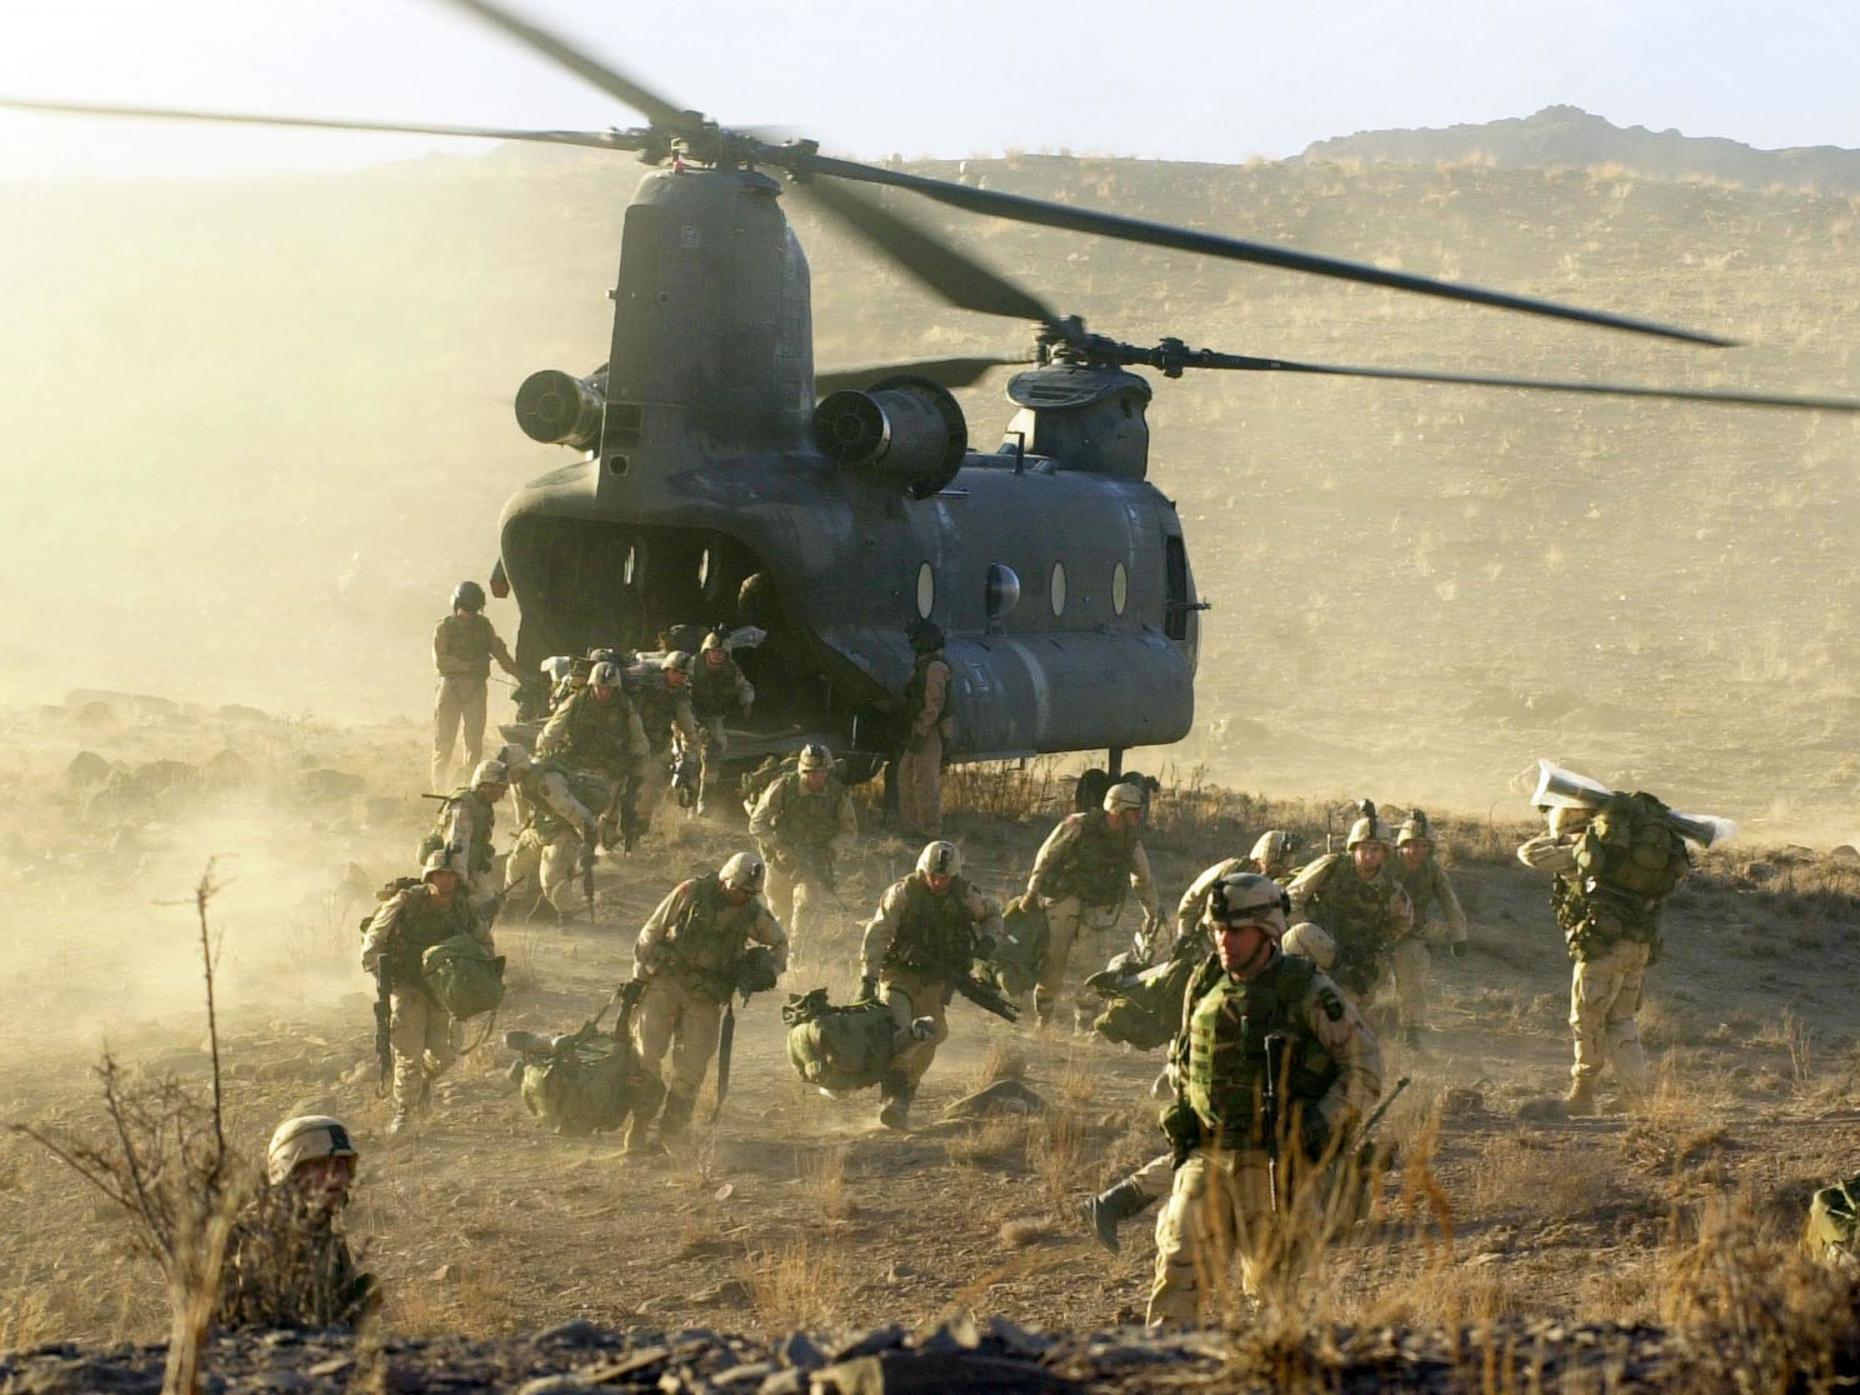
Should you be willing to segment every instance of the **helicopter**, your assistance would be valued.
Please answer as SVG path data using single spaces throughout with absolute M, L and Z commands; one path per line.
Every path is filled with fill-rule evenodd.
M 1107 764 L 1081 777 L 1081 797 L 1121 774 L 1126 751 L 1178 742 L 1192 729 L 1202 597 L 1175 504 L 1148 480 L 1150 379 L 1130 370 L 1273 372 L 1851 413 L 1860 401 L 1304 362 L 1191 347 L 1174 336 L 1133 344 L 1100 333 L 858 187 L 879 185 L 987 216 L 1709 347 L 1734 343 L 1717 335 L 833 157 L 811 140 L 732 129 L 676 104 L 573 43 L 487 0 L 448 0 L 645 116 L 646 126 L 595 131 L 524 130 L 4 100 L 26 110 L 540 142 L 635 154 L 651 167 L 625 213 L 606 362 L 592 372 L 537 371 L 516 391 L 515 419 L 530 440 L 567 447 L 575 458 L 523 485 L 504 507 L 490 589 L 520 603 L 519 666 L 605 644 L 650 649 L 664 633 L 694 626 L 760 630 L 760 641 L 736 654 L 759 695 L 744 730 L 731 729 L 730 759 L 747 762 L 823 740 L 853 782 L 876 775 L 891 752 L 913 659 L 908 626 L 930 620 L 946 633 L 956 720 L 944 757 L 957 763 L 1103 750 Z M 1031 352 L 814 372 L 809 262 L 780 205 L 785 193 L 804 199 L 952 307 L 1033 326 Z M 1012 415 L 993 449 L 979 449 L 952 390 L 1006 366 Z

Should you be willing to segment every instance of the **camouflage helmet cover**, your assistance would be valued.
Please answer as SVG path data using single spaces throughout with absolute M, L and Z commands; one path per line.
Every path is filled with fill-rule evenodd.
M 587 656 L 588 660 L 594 663 L 609 662 L 619 665 L 622 661 L 622 651 L 612 647 L 596 647 L 590 649 Z
M 308 1115 L 286 1119 L 274 1132 L 267 1148 L 266 1167 L 268 1181 L 274 1186 L 280 1185 L 303 1163 L 323 1158 L 359 1158 L 346 1127 L 337 1119 L 330 1116 Z
M 688 652 L 681 650 L 674 650 L 663 657 L 658 665 L 662 672 L 672 672 L 689 673 L 693 663 L 693 656 Z
M 507 774 L 520 774 L 529 769 L 533 763 L 529 751 L 521 745 L 514 742 L 502 745 L 494 758 L 505 766 Z
M 503 761 L 496 759 L 487 759 L 480 762 L 471 774 L 470 783 L 472 787 L 489 784 L 498 785 L 509 785 L 509 769 Z
M 619 666 L 611 661 L 604 660 L 594 664 L 589 673 L 588 682 L 590 686 L 613 688 L 620 686 L 621 676 Z
M 804 745 L 798 757 L 797 768 L 802 773 L 830 770 L 834 761 L 830 751 L 823 743 L 811 742 Z
M 486 603 L 485 593 L 477 582 L 470 580 L 459 582 L 452 594 L 451 601 L 453 610 L 463 609 L 474 613 L 482 611 Z
M 1434 839 L 1432 823 L 1421 809 L 1414 809 L 1407 820 L 1400 825 L 1397 840 L 1397 847 L 1417 842 L 1433 843 Z
M 1289 858 L 1295 850 L 1296 842 L 1294 835 L 1285 830 L 1273 829 L 1262 833 L 1253 845 L 1248 858 L 1263 870 Z
M 1142 787 L 1133 782 L 1121 782 L 1110 787 L 1103 798 L 1102 807 L 1105 812 L 1113 813 L 1125 810 L 1141 810 L 1145 804 Z
M 456 875 L 461 875 L 449 850 L 441 847 L 428 854 L 422 864 L 422 880 L 429 880 L 435 873 L 450 872 Z
M 954 843 L 946 840 L 936 840 L 927 843 L 921 851 L 916 862 L 916 870 L 919 874 L 954 876 L 960 874 L 962 862 L 960 850 Z
M 1209 923 L 1227 925 L 1258 924 L 1276 940 L 1286 933 L 1290 905 L 1289 898 L 1282 888 L 1269 878 L 1251 872 L 1234 872 L 1215 882 L 1208 901 L 1206 916 Z
M 1351 826 L 1346 843 L 1346 848 L 1352 850 L 1365 842 L 1378 842 L 1386 845 L 1393 842 L 1393 835 L 1387 823 L 1378 816 L 1366 815 L 1357 819 Z
M 718 650 L 728 650 L 727 638 L 722 630 L 712 630 L 706 634 L 701 647 L 703 651 Z
M 719 873 L 720 882 L 729 887 L 753 893 L 762 891 L 766 876 L 766 864 L 758 854 L 747 852 L 740 852 L 731 856 L 722 866 Z

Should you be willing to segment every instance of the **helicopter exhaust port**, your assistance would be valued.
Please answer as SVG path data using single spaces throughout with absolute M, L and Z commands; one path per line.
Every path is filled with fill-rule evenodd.
M 903 485 L 915 499 L 933 495 L 955 477 L 967 452 L 967 423 L 953 395 L 938 383 L 924 378 L 907 377 L 884 380 L 863 391 L 851 389 L 834 392 L 817 404 L 813 422 L 813 436 L 818 449 L 831 460 L 879 480 Z
M 599 442 L 605 401 L 604 391 L 606 375 L 604 369 L 582 380 L 563 371 L 550 369 L 531 374 L 518 389 L 515 400 L 515 413 L 519 426 L 528 437 L 542 444 L 563 444 L 579 450 L 591 449 Z

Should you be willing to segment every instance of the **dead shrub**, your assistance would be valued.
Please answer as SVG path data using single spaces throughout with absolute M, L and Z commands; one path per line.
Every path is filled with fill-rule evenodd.
M 845 1220 L 857 1209 L 846 1180 L 847 1151 L 845 1147 L 831 1147 L 804 1154 L 798 1160 L 798 1170 L 803 1194 L 822 1218 L 830 1220 Z
M 801 1237 L 767 1250 L 751 1251 L 747 1258 L 747 1280 L 756 1317 L 766 1334 L 779 1334 L 799 1329 L 819 1329 L 837 1320 L 852 1292 L 851 1266 L 844 1249 L 828 1239 Z

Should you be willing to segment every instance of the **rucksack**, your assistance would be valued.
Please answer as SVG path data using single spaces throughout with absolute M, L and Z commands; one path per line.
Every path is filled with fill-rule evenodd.
M 1139 1050 L 1150 1050 L 1171 1042 L 1180 1028 L 1184 995 L 1189 980 L 1203 959 L 1182 955 L 1140 970 L 1131 965 L 1127 956 L 1119 955 L 1107 968 L 1088 978 L 1085 984 L 1106 999 L 1105 1006 L 1093 1023 L 1093 1029 L 1113 1043 L 1127 1043 Z
M 453 1018 L 461 1021 L 495 1009 L 503 1000 L 505 957 L 493 955 L 475 936 L 460 933 L 426 949 L 420 962 L 427 993 Z
M 998 987 L 1010 997 L 1018 997 L 1034 988 L 1044 970 L 1050 934 L 1045 909 L 1038 903 L 1023 896 L 1011 900 L 1004 909 L 1002 934 L 988 962 Z
M 1690 862 L 1683 839 L 1671 825 L 1669 807 L 1651 794 L 1615 794 L 1602 804 L 1584 830 L 1575 848 L 1575 862 L 1585 881 L 1592 878 L 1600 887 L 1640 898 L 1660 899 L 1670 894 L 1689 870 Z
M 574 1033 L 549 1040 L 526 1033 L 509 1033 L 505 1041 L 522 1055 L 521 1097 L 528 1111 L 559 1135 L 578 1137 L 618 1130 L 632 1114 L 648 1120 L 656 1114 L 665 1092 L 658 1073 L 642 1062 L 630 1038 L 630 1018 L 639 993 L 629 983 L 615 998 L 625 1004 L 611 1034 L 598 1026 L 612 1001 Z
M 871 999 L 836 1007 L 829 1003 L 828 990 L 822 987 L 804 995 L 791 995 L 781 1014 L 789 1029 L 787 1043 L 790 1062 L 803 1082 L 833 1092 L 860 1090 L 878 1084 L 898 1050 L 896 1022 L 888 1005 Z
M 1856 1237 L 1860 1232 L 1860 1176 L 1818 1190 L 1814 1193 L 1802 1237 L 1802 1246 L 1809 1256 L 1818 1261 L 1852 1268 L 1860 1259 L 1860 1247 L 1856 1247 Z

